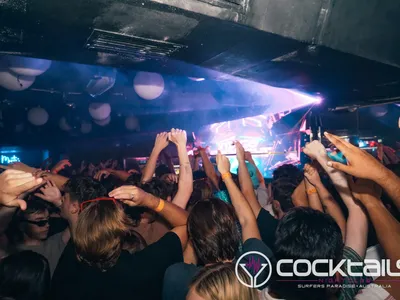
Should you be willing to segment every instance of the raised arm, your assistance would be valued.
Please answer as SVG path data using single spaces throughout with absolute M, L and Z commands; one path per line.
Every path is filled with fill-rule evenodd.
M 257 166 L 252 156 L 251 152 L 247 151 L 245 153 L 245 160 L 247 161 L 254 166 L 256 170 L 256 174 L 257 178 L 258 179 L 260 183 L 260 187 L 262 188 L 266 188 L 265 180 L 263 176 Z
M 93 178 L 101 182 L 102 178 L 107 178 L 111 175 L 118 178 L 123 181 L 126 181 L 131 175 L 129 172 L 121 170 L 105 169 L 98 171 Z
M 332 143 L 341 151 L 348 161 L 347 165 L 336 162 L 329 161 L 328 163 L 331 168 L 342 171 L 350 175 L 360 178 L 372 180 L 381 186 L 393 201 L 397 208 L 400 210 L 400 178 L 388 169 L 383 166 L 379 161 L 365 151 L 358 148 L 334 135 L 325 132 L 325 135 L 331 143 Z
M 206 174 L 208 178 L 209 178 L 216 189 L 219 190 L 219 177 L 216 172 L 214 166 L 211 162 L 206 152 L 206 149 L 204 148 L 199 148 L 199 152 L 203 163 L 203 167 Z
M 230 164 L 229 159 L 218 151 L 217 160 L 218 169 L 227 188 L 234 208 L 238 217 L 240 224 L 242 228 L 242 237 L 243 241 L 252 238 L 261 239 L 259 230 L 257 224 L 256 218 L 249 204 L 233 180 L 230 171 Z
M 346 233 L 346 220 L 340 207 L 338 204 L 323 184 L 321 180 L 317 170 L 313 165 L 309 165 L 305 171 L 305 176 L 307 180 L 314 186 L 319 196 L 319 199 L 325 212 L 331 216 L 336 222 L 340 228 L 342 233 L 343 240 L 345 241 Z
M 309 206 L 315 210 L 319 211 L 324 212 L 321 201 L 319 195 L 315 186 L 315 182 L 320 181 L 319 176 L 317 171 L 312 165 L 308 164 L 306 164 L 304 168 L 305 182 L 306 192 L 308 196 L 309 204 Z
M 160 154 L 168 145 L 168 133 L 164 132 L 157 135 L 153 149 L 144 169 L 143 169 L 141 182 L 144 183 L 149 182 L 152 178 L 154 174 L 156 167 L 158 158 Z
M 346 175 L 342 172 L 328 166 L 328 161 L 330 161 L 325 148 L 319 141 L 314 141 L 305 147 L 304 152 L 306 154 L 312 158 L 317 160 L 327 173 L 331 179 L 334 185 L 345 204 L 349 212 L 346 228 L 346 236 L 345 245 L 353 249 L 362 257 L 364 258 L 367 244 L 368 226 L 368 220 L 365 212 L 362 206 L 355 201 L 349 186 Z
M 120 200 L 126 204 L 130 206 L 141 206 L 149 208 L 153 210 L 159 214 L 174 227 L 173 231 L 178 235 L 181 240 L 183 250 L 186 246 L 187 240 L 187 235 L 185 230 L 185 226 L 187 222 L 188 214 L 185 210 L 173 204 L 158 198 L 152 195 L 145 192 L 139 188 L 134 186 L 122 186 L 110 192 L 109 196 Z
M 178 185 L 178 189 L 177 193 L 172 202 L 176 205 L 184 209 L 186 208 L 188 202 L 193 191 L 193 174 L 189 159 L 186 148 L 187 138 L 186 131 L 177 129 L 172 129 L 167 138 L 177 146 L 178 155 L 180 164 L 179 180 Z
M 239 177 L 240 189 L 243 194 L 245 198 L 248 202 L 253 212 L 254 216 L 258 216 L 261 210 L 261 206 L 257 199 L 247 166 L 245 160 L 246 155 L 243 147 L 240 142 L 237 141 L 235 142 L 237 158 L 239 164 L 238 173 Z

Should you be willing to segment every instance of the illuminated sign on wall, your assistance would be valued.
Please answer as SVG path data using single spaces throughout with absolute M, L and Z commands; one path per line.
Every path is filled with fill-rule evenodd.
M 11 156 L 1 155 L 1 164 L 9 164 L 17 162 L 20 162 L 20 158 L 15 155 Z

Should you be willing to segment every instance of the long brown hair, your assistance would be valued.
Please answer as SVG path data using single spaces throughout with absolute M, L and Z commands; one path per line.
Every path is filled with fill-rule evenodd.
M 131 220 L 125 213 L 120 203 L 111 201 L 99 201 L 91 203 L 80 213 L 76 229 L 73 237 L 78 259 L 83 262 L 103 270 L 107 270 L 115 265 L 121 253 L 123 242 L 130 229 L 133 225 Z

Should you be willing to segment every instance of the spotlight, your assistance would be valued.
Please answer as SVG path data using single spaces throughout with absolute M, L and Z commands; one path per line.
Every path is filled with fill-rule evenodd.
M 324 99 L 320 96 L 316 96 L 318 97 L 315 97 L 315 99 L 314 103 L 317 104 L 321 104 L 323 100 Z

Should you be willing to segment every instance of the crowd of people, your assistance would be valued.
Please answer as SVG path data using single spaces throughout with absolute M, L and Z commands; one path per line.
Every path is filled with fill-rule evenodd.
M 62 170 L 71 163 L 63 160 L 48 171 L 17 163 L 7 166 L 0 176 L 0 299 L 27 300 L 105 299 L 224 300 L 285 299 L 289 300 L 354 299 L 400 299 L 400 222 L 400 169 L 399 164 L 388 165 L 364 151 L 332 134 L 324 133 L 337 152 L 345 157 L 346 163 L 333 160 L 319 140 L 308 143 L 303 151 L 311 160 L 302 170 L 292 165 L 285 165 L 275 170 L 272 181 L 264 179 L 251 157 L 239 141 L 234 141 L 238 164 L 237 175 L 231 173 L 230 159 L 218 152 L 215 166 L 204 148 L 200 148 L 194 157 L 188 156 L 186 131 L 174 129 L 167 133 L 160 133 L 144 169 L 127 172 L 111 160 L 97 168 L 84 166 L 72 175 L 65 176 Z M 180 167 L 178 177 L 169 167 L 157 166 L 160 154 L 171 143 L 176 145 Z M 370 276 L 363 271 L 365 259 L 390 260 L 381 276 Z M 316 267 L 318 260 L 330 260 L 339 267 L 329 273 L 329 264 L 319 264 L 311 274 L 306 261 Z M 301 264 L 279 264 L 283 260 L 303 260 Z M 260 274 L 255 262 L 271 271 Z M 351 261 L 354 267 L 339 263 L 344 259 Z M 265 283 L 256 288 L 252 279 Z

